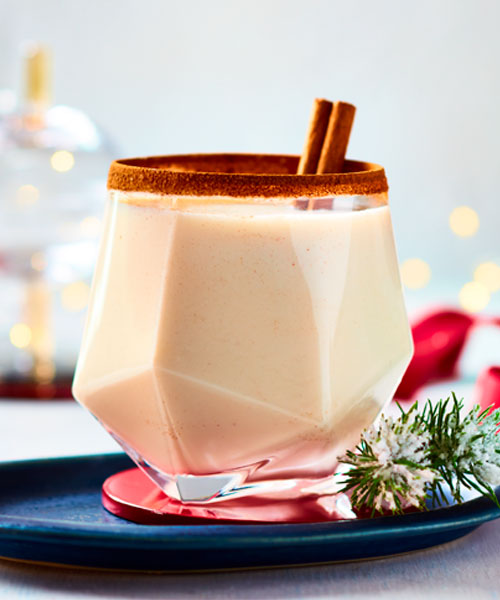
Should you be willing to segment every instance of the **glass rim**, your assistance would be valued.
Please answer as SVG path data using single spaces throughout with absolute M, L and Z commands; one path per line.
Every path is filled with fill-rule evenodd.
M 297 175 L 296 171 L 300 157 L 296 155 L 221 153 L 200 153 L 142 157 L 115 160 L 110 166 L 107 185 L 109 190 L 183 196 L 217 196 L 247 198 L 257 197 L 274 198 L 303 198 L 348 195 L 374 195 L 387 193 L 388 186 L 384 168 L 378 164 L 354 160 L 345 160 L 343 173 Z

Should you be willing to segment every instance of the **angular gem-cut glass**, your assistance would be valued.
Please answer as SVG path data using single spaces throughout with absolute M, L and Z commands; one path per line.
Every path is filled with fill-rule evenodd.
M 339 456 L 356 443 L 363 428 L 371 424 L 392 396 L 412 355 L 412 346 L 399 275 L 383 170 L 375 165 L 346 161 L 345 174 L 295 176 L 296 157 L 236 155 L 200 155 L 119 161 L 111 168 L 104 234 L 96 267 L 88 318 L 74 383 L 74 395 L 102 424 L 163 491 L 180 502 L 214 504 L 247 495 L 290 497 L 308 494 L 335 471 Z

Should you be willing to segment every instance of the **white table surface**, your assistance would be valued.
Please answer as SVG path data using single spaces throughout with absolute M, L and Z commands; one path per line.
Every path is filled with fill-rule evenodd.
M 396 598 L 403 600 L 408 598 L 437 599 L 449 598 L 474 600 L 500 598 L 500 520 L 485 524 L 465 538 L 448 544 L 402 556 L 378 560 L 325 566 L 188 575 L 142 575 L 41 567 L 0 560 L 0 599 L 9 598 L 43 599 L 54 598 L 245 598 L 265 599 L 326 598 Z M 85 411 L 73 402 L 6 401 L 0 399 L 0 460 L 13 460 L 36 457 L 85 454 L 118 450 L 116 444 Z M 471 390 L 463 388 L 459 392 L 470 395 Z

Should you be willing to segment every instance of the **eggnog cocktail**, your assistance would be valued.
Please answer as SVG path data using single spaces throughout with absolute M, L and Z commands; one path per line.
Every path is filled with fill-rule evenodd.
M 273 156 L 199 155 L 118 161 L 112 165 L 109 180 L 109 201 L 87 323 L 74 384 L 74 394 L 168 494 L 186 501 L 207 501 L 252 490 L 252 484 L 285 486 L 294 479 L 318 480 L 334 472 L 338 456 L 354 443 L 390 399 L 410 359 L 412 347 L 395 254 L 384 170 L 374 165 L 346 160 L 346 174 L 294 176 L 298 158 Z M 192 492 L 192 475 L 206 478 L 205 492 Z

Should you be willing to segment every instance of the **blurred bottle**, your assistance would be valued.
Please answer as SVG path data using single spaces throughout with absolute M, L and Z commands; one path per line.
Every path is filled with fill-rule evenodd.
M 96 126 L 85 114 L 75 108 L 51 105 L 51 62 L 49 49 L 37 44 L 28 44 L 24 51 L 24 93 L 17 109 L 0 115 L 0 290 L 0 395 L 49 397 L 67 394 L 80 342 L 94 261 L 100 232 L 107 169 L 114 153 L 113 148 Z

